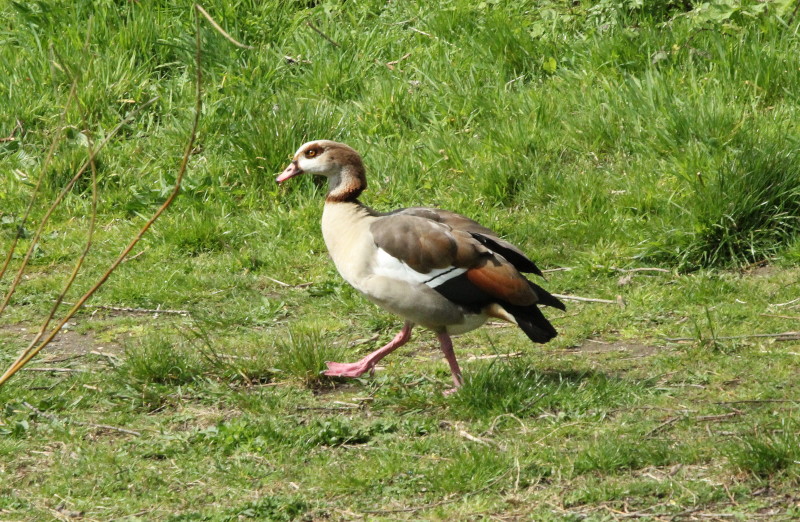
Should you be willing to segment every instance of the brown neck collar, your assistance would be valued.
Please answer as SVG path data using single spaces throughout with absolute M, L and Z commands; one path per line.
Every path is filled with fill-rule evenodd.
M 363 164 L 350 165 L 343 168 L 338 176 L 329 178 L 330 189 L 326 197 L 326 202 L 355 202 L 359 196 L 366 188 L 367 184 Z

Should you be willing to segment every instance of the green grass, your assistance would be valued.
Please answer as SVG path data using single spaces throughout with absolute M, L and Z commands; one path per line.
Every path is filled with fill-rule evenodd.
M 179 520 L 446 519 L 611 519 L 625 512 L 648 516 L 798 517 L 798 341 L 739 336 L 795 330 L 800 312 L 800 126 L 799 16 L 793 3 L 785 0 L 514 2 L 292 2 L 243 0 L 203 4 L 225 30 L 254 50 L 238 49 L 205 24 L 202 29 L 204 110 L 181 196 L 67 329 L 30 366 L 68 371 L 22 371 L 0 390 L 0 518 L 13 521 L 55 518 Z M 0 252 L 22 231 L 11 269 L 17 268 L 49 202 L 86 159 L 89 138 L 97 144 L 125 115 L 157 96 L 97 157 L 100 204 L 95 242 L 68 301 L 72 302 L 93 283 L 170 191 L 194 114 L 194 27 L 190 2 L 0 2 L 0 139 L 0 182 Z M 533 347 L 516 328 L 484 328 L 454 341 L 466 381 L 462 391 L 446 397 L 450 375 L 431 334 L 417 329 L 410 344 L 383 360 L 374 376 L 348 381 L 320 377 L 325 360 L 353 361 L 390 340 L 402 322 L 370 304 L 344 282 L 328 259 L 318 226 L 324 184 L 306 177 L 278 187 L 274 178 L 300 144 L 316 137 L 345 141 L 364 154 L 370 183 L 363 201 L 380 210 L 420 205 L 452 209 L 479 219 L 530 254 L 542 269 L 571 268 L 547 274 L 546 288 L 557 293 L 625 300 L 625 306 L 569 302 L 567 312 L 548 311 L 560 334 L 550 345 Z M 11 364 L 51 305 L 85 242 L 91 206 L 91 181 L 80 179 L 56 212 L 0 325 L 0 364 Z M 20 222 L 39 175 L 44 186 L 28 223 Z M 40 171 L 49 146 L 60 133 L 52 164 Z M 74 78 L 78 97 L 60 120 Z M 309 20 L 339 45 L 332 45 L 305 24 Z M 624 272 L 642 266 L 668 272 Z M 101 306 L 149 309 L 144 313 Z

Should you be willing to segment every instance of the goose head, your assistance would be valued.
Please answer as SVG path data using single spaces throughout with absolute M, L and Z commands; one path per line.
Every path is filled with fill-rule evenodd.
M 355 199 L 366 187 L 365 170 L 360 155 L 353 149 L 345 144 L 327 140 L 315 140 L 303 144 L 294 155 L 291 162 L 275 180 L 280 183 L 304 173 L 319 175 L 328 178 L 329 184 L 328 200 L 340 201 Z

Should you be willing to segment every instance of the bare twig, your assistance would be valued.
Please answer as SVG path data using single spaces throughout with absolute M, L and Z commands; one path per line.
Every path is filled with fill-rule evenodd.
M 544 273 L 551 273 L 565 271 L 570 271 L 574 270 L 574 267 L 558 267 L 560 268 L 546 269 L 541 271 Z
M 68 423 L 83 426 L 120 432 L 136 436 L 141 436 L 140 432 L 136 431 L 109 425 L 84 422 L 61 418 L 57 416 L 43 411 L 37 408 L 25 401 L 21 403 L 27 408 L 39 415 L 52 421 Z
M 319 35 L 330 43 L 337 48 L 341 47 L 339 44 L 323 32 L 310 20 L 306 20 L 306 25 L 309 27 Z
M 75 96 L 77 89 L 77 79 L 75 79 L 72 85 L 63 110 L 61 114 L 57 130 L 44 161 L 40 169 L 40 174 L 31 194 L 30 200 L 21 220 L 17 227 L 17 232 L 11 242 L 6 258 L 0 271 L 0 281 L 4 275 L 14 254 L 19 239 L 36 200 L 43 180 L 46 172 L 52 159 L 63 132 L 66 115 Z
M 752 334 L 729 336 L 716 336 L 715 340 L 731 340 L 757 338 L 773 338 L 777 341 L 798 340 L 800 339 L 800 332 L 796 331 L 788 331 L 790 332 L 757 334 Z M 664 340 L 671 342 L 686 341 L 698 340 L 696 337 L 678 337 L 674 338 L 664 337 Z
M 390 70 L 394 70 L 394 66 L 398 64 L 400 62 L 406 59 L 411 56 L 411 52 L 407 53 L 397 60 L 392 61 L 388 62 L 385 64 Z
M 558 294 L 551 294 L 555 297 L 560 299 L 576 301 L 585 302 L 589 302 L 609 304 L 616 304 L 624 307 L 624 299 L 623 301 L 620 295 L 616 300 L 612 300 L 596 298 L 592 298 L 577 296 Z
M 647 438 L 659 432 L 678 421 L 683 419 L 686 417 L 677 416 L 671 417 L 666 420 L 645 434 L 643 438 Z
M 771 314 L 761 313 L 763 314 L 759 314 L 759 316 L 767 317 L 771 317 L 785 319 L 796 320 L 800 320 L 800 316 L 791 316 L 775 314 Z
M 647 267 L 627 269 L 619 268 L 615 267 L 611 267 L 611 271 L 612 270 L 625 273 L 652 272 L 665 273 L 671 273 L 671 271 L 667 269 L 659 268 L 653 268 Z
M 489 442 L 473 435 L 464 430 L 459 430 L 458 435 L 470 441 L 483 445 L 489 446 L 490 444 Z
M 263 276 L 267 279 L 281 286 L 289 288 L 304 288 L 312 285 L 313 283 L 309 282 L 301 283 L 293 285 L 281 281 L 268 276 Z
M 103 147 L 131 120 L 141 111 L 156 101 L 159 97 L 154 97 L 146 102 L 135 110 L 125 118 L 113 129 L 109 133 L 94 150 L 90 152 L 89 157 L 79 170 L 60 192 L 43 217 L 31 241 L 28 249 L 13 281 L 6 294 L 5 298 L 0 306 L 0 315 L 4 311 L 21 280 L 25 269 L 46 225 L 55 209 L 62 201 L 66 195 L 94 160 L 96 156 Z M 45 175 L 43 170 L 40 180 Z
M 334 407 L 312 406 L 300 406 L 296 407 L 296 411 L 353 411 L 354 409 L 358 409 L 358 407 Z
M 471 355 L 465 360 L 469 361 L 480 360 L 485 360 L 503 358 L 514 358 L 524 356 L 523 352 L 515 352 L 511 353 L 507 353 L 484 355 Z
M 301 59 L 299 55 L 297 58 L 287 55 L 284 55 L 283 57 L 285 61 L 289 64 L 309 64 L 313 63 L 309 60 L 303 59 Z
M 97 175 L 92 140 L 87 130 L 87 138 L 89 154 L 89 163 L 91 167 L 92 191 L 92 208 L 86 245 L 71 274 L 39 330 L 27 349 L 31 348 L 40 340 L 58 309 L 60 303 L 73 284 L 91 246 L 96 223 L 97 205 Z M 0 308 L 0 314 L 5 309 L 23 272 L 25 265 L 32 249 L 28 249 L 25 259 Z M 91 24 L 89 24 L 83 47 L 84 54 L 88 50 L 91 37 Z M 85 128 L 89 129 L 86 117 L 86 109 L 81 105 L 79 100 Z M 72 74 L 72 87 L 76 90 L 80 75 Z M 39 181 L 40 183 L 45 174 L 43 169 Z M 41 232 L 42 226 L 37 231 L 37 238 Z
M 202 92 L 201 85 L 202 81 L 201 56 L 200 21 L 199 15 L 195 18 L 196 26 L 196 51 L 195 55 L 196 69 L 196 90 L 195 113 L 190 134 L 176 178 L 173 190 L 161 206 L 145 224 L 118 257 L 100 278 L 77 302 L 66 315 L 39 344 L 34 347 L 24 350 L 17 359 L 0 378 L 0 386 L 4 383 L 35 356 L 40 351 L 52 341 L 61 329 L 96 291 L 100 288 L 158 218 L 172 203 L 180 191 L 182 181 L 188 165 L 189 158 L 194 148 L 200 116 L 202 111 Z M 107 143 L 111 136 L 108 136 L 100 145 Z M 77 176 L 72 179 L 77 181 Z
M 421 34 L 430 38 L 436 39 L 436 37 L 431 34 L 413 27 L 409 27 L 408 29 L 419 34 Z
M 15 137 L 17 130 L 23 130 L 22 124 L 17 118 L 15 127 L 12 130 L 9 136 L 1 138 L 0 139 L 0 143 L 2 142 L 6 142 L 15 141 L 16 139 Z
M 107 310 L 111 311 L 132 313 L 157 314 L 191 315 L 191 312 L 187 310 L 163 309 L 158 308 L 152 309 L 129 307 L 123 307 L 107 305 L 84 305 L 84 308 L 89 308 L 101 310 Z M 65 305 L 74 305 L 71 303 L 65 303 Z
M 190 315 L 190 311 L 186 310 L 160 309 L 150 309 L 126 307 L 120 307 L 105 305 L 89 305 L 86 307 L 97 309 L 115 311 L 133 313 L 158 314 Z
M 281 286 L 286 287 L 292 287 L 292 285 L 286 283 L 273 278 L 268 276 L 263 276 L 267 279 Z
M 745 404 L 757 404 L 780 403 L 800 403 L 800 398 L 796 399 L 763 399 L 743 400 L 729 401 L 715 402 L 714 404 L 724 405 Z
M 136 259 L 145 253 L 148 249 L 147 247 L 136 254 L 127 258 L 122 263 L 126 263 Z
M 251 50 L 255 49 L 254 47 L 240 43 L 228 34 L 210 15 L 203 7 L 198 4 L 195 4 L 195 8 L 204 16 L 215 29 L 229 41 L 238 47 Z
M 724 414 L 714 415 L 710 415 L 700 416 L 692 419 L 699 422 L 706 422 L 724 420 L 734 417 L 742 415 L 744 412 L 737 410 L 732 412 Z
M 770 306 L 781 307 L 791 305 L 795 303 L 800 302 L 800 298 L 797 298 L 784 303 L 770 304 L 768 305 Z
M 41 372 L 60 373 L 82 373 L 87 370 L 81 369 L 68 368 L 52 367 L 28 367 L 26 368 L 22 368 L 21 371 Z
M 361 339 L 357 339 L 352 341 L 347 344 L 347 347 L 350 348 L 361 345 L 371 343 L 379 339 L 380 334 L 375 334 L 368 338 Z
M 90 134 L 87 130 L 87 141 L 89 153 L 89 160 L 91 168 L 92 192 L 92 198 L 90 220 L 87 236 L 86 244 L 62 290 L 56 299 L 48 315 L 45 319 L 36 335 L 29 345 L 27 349 L 31 349 L 42 338 L 65 296 L 74 282 L 80 270 L 91 247 L 96 224 L 97 210 L 97 176 L 96 165 L 94 160 L 93 145 Z M 84 127 L 88 129 L 88 123 L 86 117 L 86 108 L 79 103 L 82 109 L 83 115 Z M 86 43 L 84 50 L 88 48 L 89 38 L 87 35 Z

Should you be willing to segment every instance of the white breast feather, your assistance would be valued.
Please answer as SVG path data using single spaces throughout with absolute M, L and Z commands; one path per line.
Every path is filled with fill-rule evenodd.
M 440 269 L 434 269 L 427 273 L 422 273 L 415 270 L 399 259 L 394 257 L 383 249 L 377 248 L 374 258 L 374 274 L 412 283 L 425 284 L 430 287 L 434 288 L 449 280 L 466 272 L 466 269 L 453 267 L 449 267 Z

